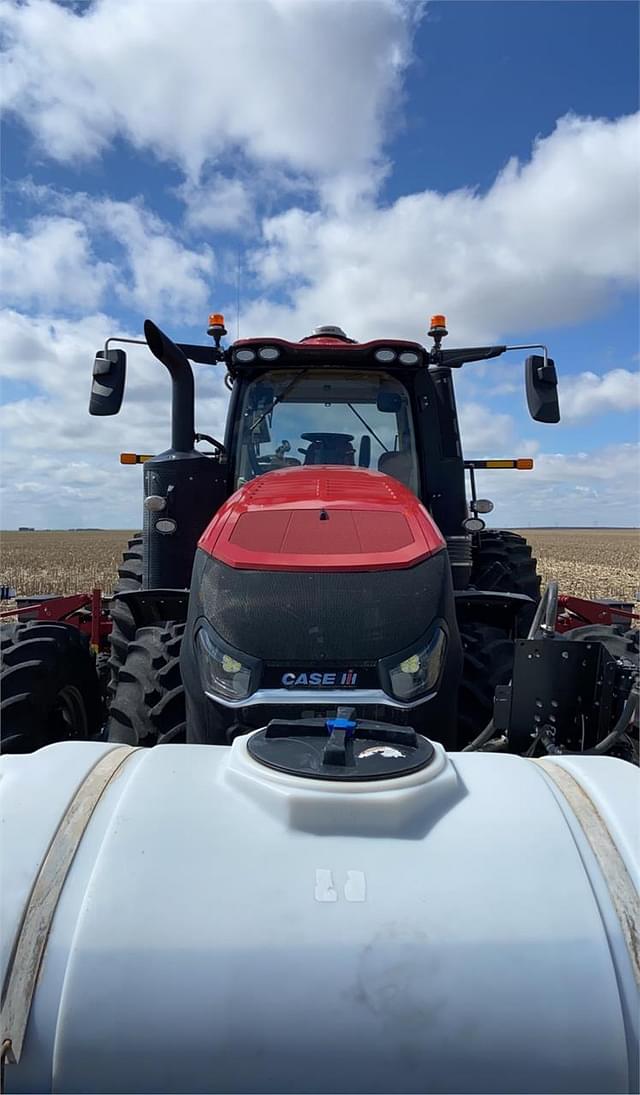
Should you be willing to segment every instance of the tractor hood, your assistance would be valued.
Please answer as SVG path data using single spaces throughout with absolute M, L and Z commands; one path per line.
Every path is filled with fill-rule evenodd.
M 245 712 L 266 705 L 277 708 L 300 704 L 303 710 L 333 709 L 344 703 L 356 706 L 362 717 L 378 718 L 378 707 L 391 707 L 399 718 L 427 702 L 436 740 L 445 740 L 446 726 L 453 725 L 461 654 L 453 601 L 451 571 L 446 545 L 431 517 L 411 491 L 391 477 L 364 469 L 339 466 L 314 466 L 270 472 L 242 487 L 218 513 L 201 538 L 195 559 L 181 662 L 191 729 L 199 740 L 208 740 L 208 732 L 193 729 L 207 725 L 221 706 Z
M 445 541 L 429 514 L 410 490 L 393 478 L 371 470 L 338 466 L 315 466 L 274 471 L 241 487 L 218 512 L 201 537 L 199 548 L 232 568 L 256 570 L 323 571 L 373 571 L 411 567 L 445 547 Z
M 205 618 L 228 646 L 266 662 L 344 665 L 363 660 L 376 661 L 417 641 L 437 615 L 449 615 L 442 602 L 449 600 L 451 581 L 446 546 L 431 517 L 412 492 L 394 479 L 380 473 L 357 468 L 320 466 L 270 472 L 240 488 L 215 516 L 201 538 L 196 555 L 190 601 L 190 617 Z

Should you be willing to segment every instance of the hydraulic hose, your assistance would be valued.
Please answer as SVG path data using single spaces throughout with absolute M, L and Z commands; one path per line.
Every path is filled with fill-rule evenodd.
M 593 755 L 600 755 L 607 752 L 619 739 L 626 731 L 634 717 L 638 709 L 638 703 L 639 697 L 636 683 L 626 700 L 621 713 L 616 723 L 608 735 L 600 742 L 590 750 L 585 751 L 586 754 Z
M 476 738 L 462 749 L 462 752 L 478 750 L 491 739 L 491 737 L 494 732 L 494 721 L 492 717 L 486 726 Z

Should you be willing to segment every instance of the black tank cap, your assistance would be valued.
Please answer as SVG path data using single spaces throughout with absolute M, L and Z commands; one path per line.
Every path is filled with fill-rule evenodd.
M 296 776 L 336 781 L 365 781 L 399 777 L 426 767 L 436 754 L 432 743 L 411 728 L 373 721 L 352 719 L 351 712 L 338 709 L 338 717 L 329 719 L 272 720 L 266 728 L 248 738 L 247 748 L 254 759 L 268 767 Z

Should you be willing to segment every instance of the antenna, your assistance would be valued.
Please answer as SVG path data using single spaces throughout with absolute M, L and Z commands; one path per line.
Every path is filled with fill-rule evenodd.
M 236 338 L 239 339 L 240 335 L 240 292 L 241 270 L 241 253 L 239 249 L 237 257 L 236 295 Z

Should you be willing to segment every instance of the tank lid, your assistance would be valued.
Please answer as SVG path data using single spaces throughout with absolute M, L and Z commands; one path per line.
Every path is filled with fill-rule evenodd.
M 394 778 L 414 772 L 429 765 L 435 754 L 434 745 L 411 728 L 373 721 L 354 719 L 352 708 L 338 708 L 337 718 L 324 719 L 272 720 L 266 728 L 251 736 L 247 742 L 248 751 L 256 761 L 271 768 L 296 776 L 335 781 L 366 781 Z

